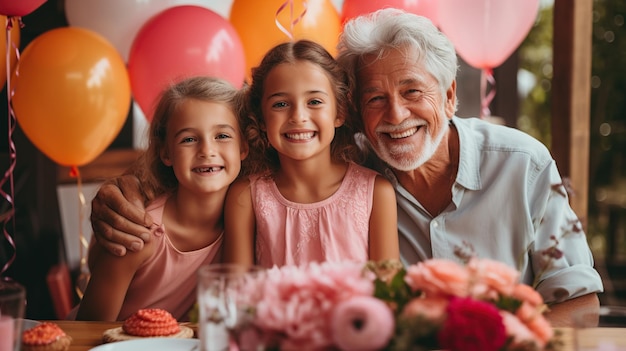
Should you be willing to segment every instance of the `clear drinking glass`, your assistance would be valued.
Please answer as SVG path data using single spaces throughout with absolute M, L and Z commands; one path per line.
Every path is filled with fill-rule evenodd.
M 0 351 L 19 351 L 21 342 L 21 336 L 26 300 L 26 293 L 25 288 L 16 282 L 0 278 Z
M 262 350 L 252 325 L 253 313 L 253 303 L 252 299 L 255 291 L 254 285 L 261 275 L 264 269 L 254 266 L 248 267 L 232 264 L 212 264 L 201 267 L 198 271 L 198 289 L 199 325 L 198 330 L 201 347 L 201 351 L 221 351 L 228 350 L 231 344 L 236 344 L 240 351 L 249 351 Z

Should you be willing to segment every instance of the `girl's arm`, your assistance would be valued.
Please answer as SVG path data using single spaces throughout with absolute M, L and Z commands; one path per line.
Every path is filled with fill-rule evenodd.
M 91 276 L 78 310 L 76 320 L 116 321 L 124 301 L 127 290 L 136 272 L 141 264 L 152 254 L 153 248 L 152 242 L 145 244 L 144 249 L 139 252 L 129 252 L 123 257 L 116 256 L 100 245 L 92 245 L 89 255 L 93 255 L 90 260 L 90 268 Z
M 370 216 L 369 243 L 369 259 L 374 261 L 389 260 L 399 260 L 399 249 L 397 219 L 397 208 L 395 192 L 391 184 L 380 175 L 376 177 L 374 191 L 372 212 Z
M 247 179 L 240 179 L 230 186 L 225 202 L 225 227 L 223 257 L 223 261 L 227 263 L 235 263 L 248 266 L 253 265 L 255 261 L 254 250 L 254 241 L 256 229 L 255 216 L 252 203 L 250 183 Z

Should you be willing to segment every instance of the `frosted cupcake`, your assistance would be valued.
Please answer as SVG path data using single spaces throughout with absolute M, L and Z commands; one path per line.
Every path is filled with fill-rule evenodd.
M 43 322 L 32 328 L 24 331 L 22 335 L 22 351 L 64 351 L 68 350 L 72 340 L 58 325 L 50 322 Z
M 181 326 L 169 312 L 161 309 L 141 309 L 125 320 L 122 326 L 106 330 L 103 334 L 103 342 L 107 343 L 110 342 L 154 337 L 181 338 L 192 338 L 194 334 L 193 330 L 186 326 Z

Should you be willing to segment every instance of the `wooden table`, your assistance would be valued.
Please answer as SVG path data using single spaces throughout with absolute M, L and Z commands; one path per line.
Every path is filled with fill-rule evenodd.
M 102 335 L 105 330 L 121 326 L 123 322 L 92 322 L 76 321 L 57 320 L 51 321 L 58 325 L 73 339 L 69 351 L 87 351 L 97 346 L 102 344 Z
M 60 326 L 65 332 L 73 338 L 69 351 L 87 351 L 94 347 L 102 344 L 102 334 L 105 330 L 121 326 L 121 322 L 90 322 L 74 321 L 56 320 L 51 322 L 53 322 Z M 617 350 L 621 351 L 626 350 L 626 328 L 591 328 L 584 331 L 584 336 L 580 341 L 582 349 L 595 350 L 599 339 L 607 339 L 614 347 L 607 350 Z M 570 328 L 561 328 L 556 330 L 560 332 L 564 344 L 561 351 L 574 351 L 574 331 Z
M 579 350 L 597 350 L 618 351 L 622 351 L 626 350 L 626 328 L 590 328 L 586 329 L 578 329 L 579 335 L 578 340 L 579 346 Z M 574 334 L 572 328 L 569 331 L 569 340 L 573 342 L 574 338 Z M 576 350 L 571 343 L 568 350 Z M 598 345 L 603 346 L 599 349 Z
M 64 330 L 68 335 L 72 337 L 72 342 L 68 351 L 87 351 L 95 347 L 103 344 L 102 340 L 103 332 L 108 329 L 119 327 L 122 325 L 122 322 L 90 322 L 80 321 L 58 320 L 51 321 L 56 324 Z M 195 327 L 191 328 L 195 331 Z

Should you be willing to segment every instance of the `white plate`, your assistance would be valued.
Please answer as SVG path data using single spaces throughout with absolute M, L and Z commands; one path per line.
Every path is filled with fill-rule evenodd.
M 90 349 L 89 351 L 129 351 L 148 350 L 171 351 L 199 351 L 200 347 L 199 339 L 160 338 L 151 338 L 131 340 L 108 343 Z

